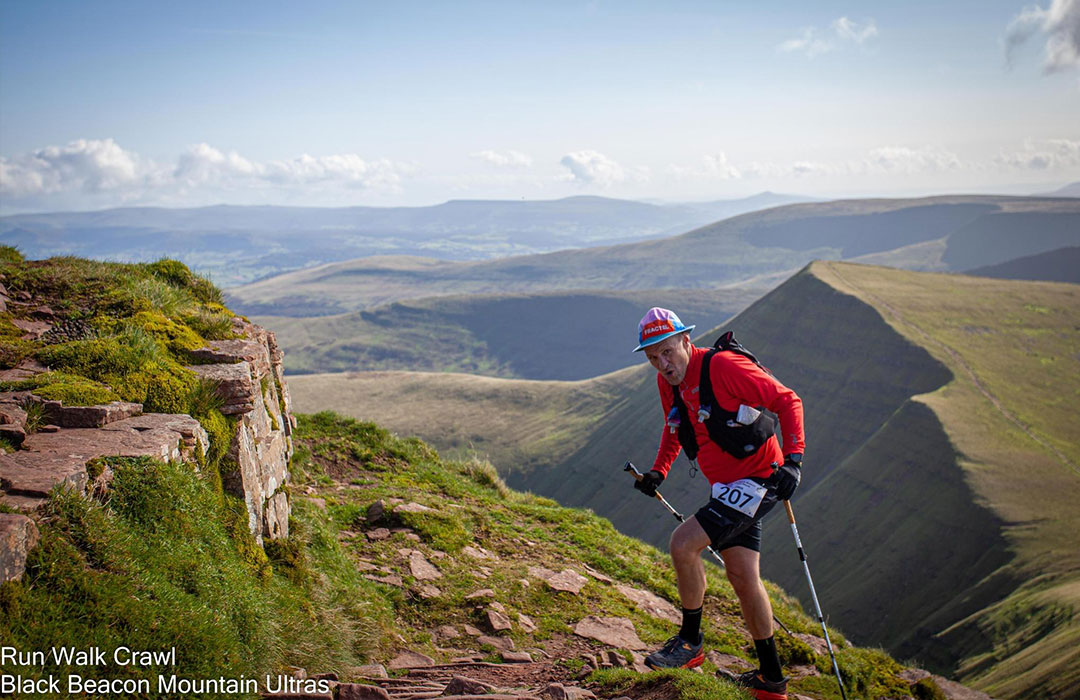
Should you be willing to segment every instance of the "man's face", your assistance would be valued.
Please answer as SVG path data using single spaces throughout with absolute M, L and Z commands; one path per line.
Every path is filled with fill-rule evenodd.
M 691 342 L 687 333 L 681 333 L 652 346 L 646 347 L 644 351 L 653 367 L 672 385 L 679 385 L 684 378 L 691 355 Z

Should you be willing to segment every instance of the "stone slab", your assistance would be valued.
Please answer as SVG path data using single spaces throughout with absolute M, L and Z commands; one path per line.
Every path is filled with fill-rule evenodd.
M 63 406 L 61 401 L 48 400 L 43 402 L 45 412 L 50 422 L 64 428 L 98 428 L 142 414 L 142 404 L 127 402 L 115 401 L 108 404 L 88 406 Z
M 603 618 L 591 615 L 584 618 L 574 626 L 574 633 L 583 637 L 593 639 L 620 649 L 637 650 L 645 649 L 646 645 L 639 638 L 631 621 L 624 618 L 607 617 Z
M 621 584 L 617 584 L 616 588 L 622 595 L 634 603 L 637 608 L 653 617 L 671 622 L 680 626 L 682 619 L 681 612 L 671 603 L 649 591 L 644 590 Z
M 266 345 L 256 340 L 235 339 L 231 340 L 219 340 L 209 341 L 208 346 L 192 351 L 192 356 L 209 363 L 222 364 L 232 364 L 247 362 L 254 368 L 256 374 L 260 376 L 269 372 L 271 367 L 269 351 Z

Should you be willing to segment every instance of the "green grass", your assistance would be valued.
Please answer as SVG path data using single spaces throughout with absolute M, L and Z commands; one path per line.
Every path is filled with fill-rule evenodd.
M 745 700 L 751 696 L 731 683 L 712 676 L 700 674 L 684 670 L 665 670 L 642 675 L 626 669 L 608 669 L 595 671 L 589 676 L 589 680 L 598 684 L 614 697 L 629 693 L 642 694 L 665 686 L 671 689 L 682 700 Z
M 110 650 L 122 644 L 134 649 L 177 649 L 178 664 L 170 670 L 184 677 L 255 676 L 293 664 L 322 669 L 354 662 L 374 650 L 376 627 L 381 611 L 323 524 L 300 507 L 293 516 L 297 525 L 289 542 L 304 552 L 308 566 L 326 576 L 299 578 L 264 568 L 265 557 L 251 557 L 249 552 L 262 552 L 247 533 L 245 508 L 219 492 L 185 465 L 169 465 L 147 459 L 110 458 L 109 463 L 115 474 L 107 501 L 100 503 L 66 491 L 53 492 L 41 522 L 42 541 L 31 553 L 23 581 L 0 584 L 0 637 L 22 650 L 94 645 Z M 111 666 L 100 670 L 102 677 L 152 677 L 162 669 Z M 66 674 L 81 669 L 50 666 L 17 670 L 25 675 Z M 245 526 L 231 528 L 238 511 Z
M 531 636 L 516 628 L 510 633 L 521 649 L 569 635 L 573 624 L 588 614 L 629 617 L 645 642 L 658 645 L 673 633 L 675 627 L 640 613 L 611 586 L 590 579 L 579 596 L 554 591 L 535 580 L 523 587 L 529 567 L 539 565 L 556 571 L 569 567 L 581 572 L 583 563 L 618 580 L 677 601 L 674 573 L 667 556 L 649 545 L 617 533 L 609 521 L 583 510 L 565 508 L 546 498 L 509 490 L 490 469 L 474 462 L 444 459 L 417 439 L 399 439 L 377 426 L 326 412 L 299 416 L 299 449 L 294 457 L 292 477 L 297 488 L 310 484 L 327 500 L 327 522 L 340 529 L 355 532 L 366 528 L 367 507 L 376 500 L 401 499 L 440 509 L 436 513 L 385 515 L 379 526 L 409 526 L 421 539 L 421 547 L 443 575 L 434 582 L 443 594 L 426 600 L 412 593 L 417 585 L 398 549 L 418 547 L 400 535 L 371 543 L 361 536 L 346 540 L 348 552 L 391 568 L 403 577 L 406 591 L 376 584 L 394 610 L 393 628 L 405 638 L 407 646 L 441 658 L 430 631 L 441 624 L 480 624 L 480 610 L 466 601 L 466 595 L 480 588 L 492 588 L 513 619 L 518 612 L 530 616 L 540 629 Z M 725 578 L 711 564 L 706 599 L 705 641 L 712 648 L 744 656 L 750 655 L 737 603 Z M 836 631 L 834 640 L 843 663 L 869 687 L 894 687 L 897 664 L 880 652 L 863 652 L 847 645 Z M 796 632 L 813 632 L 816 628 L 797 603 L 770 585 L 778 615 Z M 789 639 L 778 645 L 785 664 L 811 661 L 828 673 L 828 660 L 814 656 L 806 645 Z M 699 678 L 680 682 L 679 697 L 692 698 L 724 685 Z M 484 548 L 496 558 L 476 561 L 458 552 L 465 543 Z M 354 482 L 356 486 L 339 491 L 333 483 Z M 817 697 L 831 698 L 834 691 L 823 689 Z M 448 556 L 436 559 L 430 552 L 446 552 Z

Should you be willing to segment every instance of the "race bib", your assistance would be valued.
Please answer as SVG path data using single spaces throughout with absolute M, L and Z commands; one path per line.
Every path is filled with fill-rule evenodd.
M 767 490 L 764 486 L 750 479 L 743 479 L 728 484 L 720 483 L 712 484 L 712 498 L 721 502 L 725 505 L 751 518 L 755 515 Z

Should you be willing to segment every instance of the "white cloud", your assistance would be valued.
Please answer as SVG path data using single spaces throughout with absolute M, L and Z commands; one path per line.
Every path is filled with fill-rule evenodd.
M 753 161 L 740 168 L 747 178 L 780 178 L 799 177 L 811 175 L 832 175 L 846 172 L 847 168 L 844 164 L 839 165 L 814 161 L 799 160 L 789 163 L 761 162 Z
M 1030 141 L 1025 144 L 1024 150 L 1015 153 L 999 155 L 994 161 L 997 165 L 1009 168 L 1044 171 L 1072 167 L 1080 167 L 1080 140 L 1056 139 L 1037 142 Z
M 690 166 L 672 165 L 667 169 L 678 179 L 713 179 L 726 180 L 743 178 L 739 169 L 729 162 L 725 153 L 721 151 L 715 154 L 704 155 L 699 165 Z
M 800 52 L 811 58 L 838 49 L 845 43 L 853 43 L 861 46 L 869 39 L 878 35 L 878 31 L 875 20 L 869 19 L 861 24 L 843 16 L 831 22 L 830 30 L 822 32 L 816 27 L 802 28 L 800 36 L 783 42 L 777 46 L 777 50 L 788 53 L 793 52 Z
M 784 41 L 776 48 L 782 52 L 802 52 L 812 58 L 818 55 L 834 50 L 835 44 L 829 40 L 819 37 L 816 29 L 812 27 L 803 28 L 801 37 Z
M 851 41 L 861 45 L 868 39 L 878 35 L 878 31 L 875 20 L 871 19 L 861 26 L 857 23 L 844 16 L 837 19 L 832 23 L 832 27 L 836 35 L 843 39 Z
M 1015 50 L 1036 34 L 1043 34 L 1047 37 L 1044 49 L 1043 71 L 1048 74 L 1080 67 L 1080 0 L 1051 0 L 1050 6 L 1045 9 L 1039 6 L 1027 6 L 1009 24 L 1006 31 L 1006 58 L 1011 61 Z
M 566 154 L 559 162 L 570 171 L 563 179 L 585 184 L 596 184 L 602 186 L 606 186 L 630 180 L 640 182 L 649 180 L 649 170 L 643 167 L 625 168 L 618 163 L 603 154 L 593 150 L 584 150 Z
M 140 176 L 140 163 L 137 155 L 122 148 L 112 139 L 96 140 L 79 139 L 64 146 L 51 146 L 13 158 L 0 157 L 0 192 L 12 197 L 19 198 L 66 191 L 93 193 L 119 189 L 137 182 Z
M 261 175 L 262 168 L 234 151 L 226 154 L 206 143 L 200 143 L 190 147 L 179 157 L 177 166 L 173 173 L 174 179 L 190 186 L 215 182 L 234 177 L 248 177 Z
M 530 167 L 533 162 L 532 158 L 528 155 L 515 150 L 509 150 L 502 152 L 491 150 L 485 150 L 470 154 L 470 157 L 482 160 L 499 167 L 514 167 L 519 168 Z
M 194 144 L 178 157 L 174 167 L 161 166 L 122 148 L 112 139 L 74 141 L 63 147 L 51 146 L 13 158 L 0 157 L 0 194 L 9 203 L 49 197 L 78 196 L 107 200 L 113 204 L 134 199 L 142 201 L 170 201 L 178 195 L 199 191 L 212 195 L 224 188 L 232 192 L 275 188 L 296 194 L 313 185 L 397 192 L 402 179 L 416 171 L 412 166 L 384 159 L 366 160 L 355 154 L 339 154 L 317 157 L 306 154 L 290 159 L 261 162 L 247 158 L 234 151 L 224 152 L 207 143 Z
M 353 187 L 397 189 L 403 176 L 411 173 L 413 169 L 409 166 L 385 159 L 365 160 L 356 154 L 345 154 L 316 157 L 304 154 L 296 158 L 285 161 L 271 161 L 264 166 L 263 178 L 269 182 L 285 185 L 297 184 L 302 185 L 320 183 L 338 183 Z
M 914 148 L 897 146 L 884 146 L 870 150 L 866 162 L 870 169 L 893 173 L 909 174 L 929 172 L 940 172 L 961 168 L 960 158 L 954 153 L 931 147 Z

